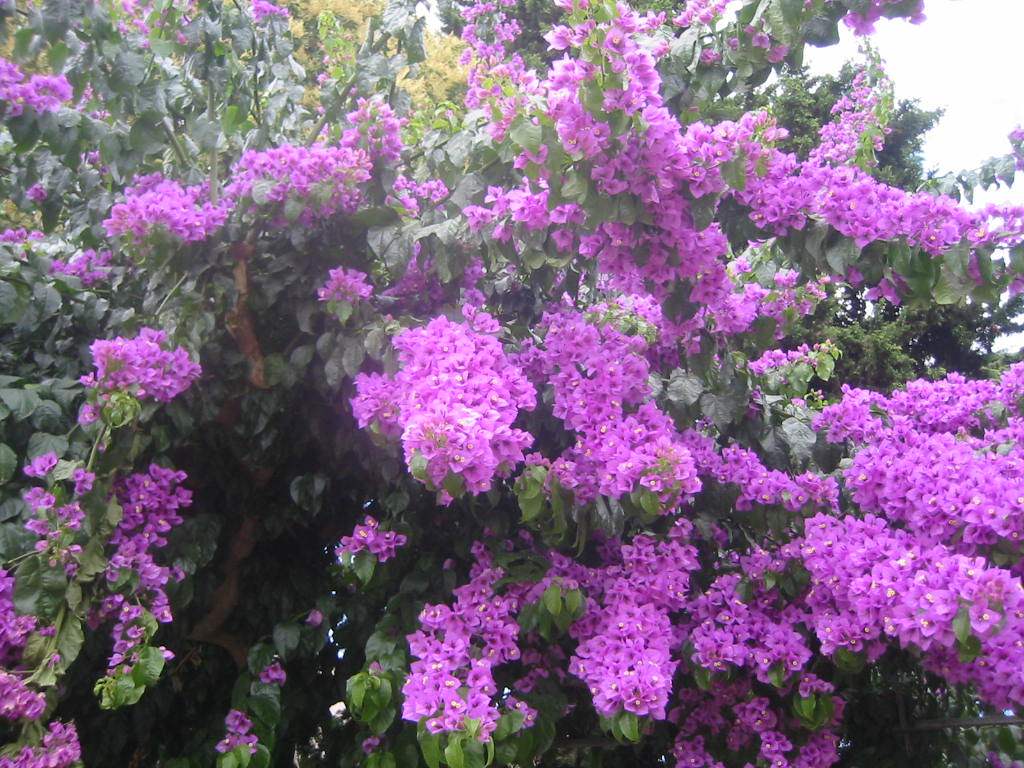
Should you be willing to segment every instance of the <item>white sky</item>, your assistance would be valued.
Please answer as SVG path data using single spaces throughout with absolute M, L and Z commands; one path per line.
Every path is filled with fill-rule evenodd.
M 1008 135 L 1015 126 L 1024 125 L 1024 69 L 1020 57 L 1020 32 L 1024 27 L 1024 0 L 925 0 L 926 21 L 917 26 L 902 20 L 879 20 L 871 41 L 883 58 L 899 99 L 918 99 L 924 108 L 942 107 L 946 112 L 936 127 L 927 135 L 924 147 L 925 168 L 942 173 L 975 168 L 988 158 L 1009 152 Z M 837 73 L 845 60 L 857 58 L 857 39 L 843 24 L 841 44 L 825 48 L 808 48 L 804 59 L 814 74 Z M 1024 180 L 1018 172 L 1017 183 L 1013 189 L 1001 188 L 975 194 L 975 205 L 997 202 L 1024 205 Z M 1024 333 L 998 338 L 994 349 L 1013 353 L 1024 347 Z
M 974 168 L 989 157 L 1009 152 L 1007 136 L 1015 126 L 1024 124 L 1024 66 L 1021 62 L 1021 31 L 1024 27 L 1024 0 L 925 0 L 926 20 L 918 26 L 902 20 L 879 20 L 871 40 L 880 53 L 895 84 L 897 98 L 919 99 L 924 108 L 942 107 L 946 111 L 940 123 L 928 134 L 925 146 L 926 168 L 943 172 Z M 843 24 L 841 44 L 825 48 L 807 48 L 806 61 L 814 74 L 837 73 L 844 61 L 857 58 L 857 39 Z M 1015 190 L 1004 190 L 979 198 L 981 202 L 1013 202 L 1024 205 L 1024 183 L 1019 182 Z

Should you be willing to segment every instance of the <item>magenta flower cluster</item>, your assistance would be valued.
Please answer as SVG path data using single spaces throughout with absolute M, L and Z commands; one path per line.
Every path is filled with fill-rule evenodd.
M 92 249 L 86 249 L 64 260 L 55 259 L 51 266 L 51 273 L 60 274 L 76 277 L 80 280 L 83 286 L 89 287 L 107 278 L 112 257 L 112 253 L 108 250 L 96 251 Z
M 359 270 L 340 267 L 329 271 L 329 278 L 318 291 L 318 297 L 321 302 L 341 301 L 353 304 L 363 300 L 369 299 L 373 292 L 373 287 L 367 280 L 367 275 Z
M 821 128 L 819 145 L 811 151 L 809 158 L 812 163 L 839 165 L 852 164 L 862 152 L 862 145 L 867 141 L 875 152 L 880 151 L 884 145 L 886 96 L 891 99 L 892 84 L 882 73 L 862 70 L 855 75 L 850 90 L 841 96 L 832 109 L 834 120 Z
M 352 150 L 365 152 L 371 163 L 379 161 L 391 163 L 399 160 L 403 147 L 401 136 L 402 121 L 387 102 L 379 97 L 357 99 L 357 108 L 346 116 L 351 127 L 345 130 L 342 136 L 341 145 Z
M 232 181 L 225 187 L 225 198 L 249 204 L 282 206 L 287 216 L 289 203 L 298 206 L 300 222 L 310 224 L 339 212 L 350 213 L 356 210 L 363 198 L 359 184 L 370 179 L 370 162 L 364 150 L 344 146 L 336 147 L 318 144 L 311 146 L 286 145 L 266 150 L 250 150 L 245 152 L 232 168 Z
M 579 642 L 567 669 L 588 684 L 596 711 L 607 718 L 625 710 L 641 717 L 664 719 L 672 690 L 681 637 L 673 626 L 671 614 L 686 607 L 690 586 L 690 573 L 698 568 L 696 549 L 686 541 L 692 528 L 687 520 L 679 520 L 668 541 L 658 541 L 642 535 L 623 545 L 605 567 L 592 569 L 581 579 L 588 596 L 588 611 L 571 627 L 571 634 Z
M 169 236 L 185 243 L 204 241 L 223 226 L 231 209 L 223 203 L 216 204 L 210 201 L 207 189 L 200 185 L 183 187 L 177 182 L 166 178 L 158 173 L 136 179 L 134 184 L 125 190 L 123 202 L 114 205 L 108 218 L 103 223 L 109 237 L 123 237 L 136 246 L 146 245 L 152 237 Z
M 268 19 L 272 19 L 276 18 L 285 19 L 289 18 L 290 14 L 288 9 L 277 5 L 267 0 L 251 0 L 251 10 L 253 19 L 256 23 L 260 23 Z
M 382 530 L 377 520 L 371 516 L 367 515 L 362 523 L 356 526 L 351 536 L 342 537 L 339 544 L 335 550 L 335 555 L 340 558 L 344 555 L 353 556 L 363 551 L 367 551 L 374 555 L 381 564 L 394 557 L 398 548 L 404 546 L 407 541 L 407 536 L 388 530 Z
M 494 586 L 504 574 L 483 545 L 479 541 L 471 548 L 476 559 L 467 584 L 454 589 L 455 602 L 452 606 L 427 604 L 419 616 L 421 629 L 408 636 L 409 650 L 414 659 L 403 687 L 403 718 L 413 722 L 423 722 L 431 733 L 464 731 L 466 718 L 479 722 L 478 739 L 486 742 L 497 726 L 500 710 L 492 700 L 499 693 L 493 673 L 495 666 L 521 658 L 518 643 L 519 627 L 515 617 L 519 607 L 516 599 L 495 595 Z M 535 714 L 526 707 L 531 723 Z M 517 702 L 505 702 L 511 709 Z
M 29 636 L 36 626 L 36 616 L 18 614 L 13 603 L 14 585 L 14 577 L 5 570 L 0 567 L 0 665 L 6 666 L 15 662 L 20 658 L 22 650 Z
M 80 378 L 83 384 L 96 390 L 102 397 L 116 391 L 128 392 L 141 399 L 151 399 L 166 403 L 185 391 L 200 375 L 201 367 L 192 361 L 184 347 L 168 348 L 166 332 L 149 328 L 142 328 L 137 336 L 131 339 L 120 337 L 110 340 L 96 340 L 90 347 L 96 371 Z
M 576 434 L 576 443 L 551 464 L 552 472 L 561 486 L 570 490 L 584 503 L 602 495 L 617 499 L 642 488 L 656 495 L 666 512 L 691 497 L 701 488 L 690 452 L 680 443 L 672 420 L 654 404 L 648 381 L 651 370 L 646 356 L 656 335 L 660 314 L 650 314 L 650 305 L 640 297 L 628 297 L 600 306 L 585 314 L 566 307 L 547 313 L 538 328 L 543 344 L 526 344 L 519 360 L 533 379 L 552 388 L 552 414 Z
M 181 485 L 186 479 L 186 473 L 151 464 L 147 472 L 130 475 L 117 485 L 116 496 L 122 508 L 122 517 L 109 540 L 114 549 L 109 559 L 105 575 L 110 594 L 103 599 L 96 619 L 117 617 L 112 632 L 114 641 L 113 652 L 109 660 L 109 674 L 127 674 L 139 659 L 138 651 L 150 639 L 146 629 L 146 619 L 149 614 L 159 623 L 168 623 L 173 619 L 165 587 L 172 578 L 181 578 L 172 569 L 157 563 L 156 552 L 166 546 L 168 533 L 182 522 L 181 511 L 191 505 L 192 493 Z M 126 584 L 132 585 L 127 594 L 122 587 Z M 162 649 L 166 658 L 171 652 Z
M 39 114 L 58 111 L 62 104 L 70 100 L 72 96 L 72 87 L 63 75 L 33 75 L 26 80 L 25 75 L 17 65 L 6 59 L 0 57 L 0 104 L 6 117 L 12 117 L 22 115 L 26 107 Z
M 399 175 L 392 186 L 392 193 L 387 200 L 391 204 L 398 203 L 409 216 L 418 216 L 424 204 L 439 204 L 447 198 L 449 190 L 442 180 L 435 179 L 419 182 L 410 179 L 404 175 Z
M 892 528 L 884 519 L 869 514 L 862 519 L 818 515 L 808 520 L 803 541 L 793 545 L 813 578 L 807 601 L 810 612 L 808 620 L 820 642 L 823 653 L 832 655 L 840 649 L 866 653 L 870 660 L 882 654 L 884 639 L 892 638 L 902 646 L 921 650 L 925 665 L 954 683 L 971 683 L 985 700 L 999 707 L 1019 706 L 1024 700 L 1024 586 L 1018 578 L 980 558 L 957 554 L 942 545 L 925 546 L 909 533 Z M 980 641 L 980 654 L 968 662 L 958 657 L 957 619 L 963 615 L 968 633 Z
M 415 474 L 437 492 L 442 503 L 449 503 L 454 496 L 445 481 L 461 482 L 471 494 L 488 491 L 494 478 L 509 476 L 533 438 L 529 434 L 512 426 L 521 409 L 533 409 L 537 394 L 518 367 L 510 360 L 497 337 L 499 326 L 491 315 L 465 307 L 465 323 L 456 323 L 444 317 L 433 318 L 424 328 L 402 330 L 393 340 L 401 368 L 394 377 L 360 374 L 356 379 L 356 393 L 351 406 L 361 428 L 372 426 L 385 435 L 401 435 L 406 462 Z
M 69 768 L 78 764 L 81 758 L 81 748 L 79 744 L 77 731 L 74 724 L 55 721 L 49 724 L 38 746 L 25 746 L 19 751 L 0 757 L 0 768 Z
M 261 683 L 271 685 L 282 686 L 285 684 L 287 677 L 286 673 L 280 663 L 275 661 L 266 667 L 260 672 L 259 679 Z
M 762 376 L 769 372 L 800 363 L 813 364 L 815 359 L 812 349 L 808 345 L 804 344 L 792 350 L 768 350 L 755 360 L 750 361 L 747 366 L 749 371 L 755 375 Z
M 776 768 L 828 768 L 839 760 L 837 728 L 842 718 L 842 699 L 832 696 L 834 715 L 832 721 L 797 746 L 782 731 L 790 725 L 787 712 L 768 698 L 756 695 L 749 681 L 742 679 L 727 683 L 717 683 L 708 691 L 686 689 L 681 692 L 679 705 L 669 716 L 679 726 L 673 750 L 677 768 L 724 768 L 725 764 L 712 755 L 710 749 L 715 742 L 723 742 L 732 754 L 749 753 L 753 746 L 764 764 Z M 832 685 L 806 674 L 801 680 L 799 691 L 802 696 L 832 693 Z
M 867 2 L 858 4 L 857 10 L 847 14 L 844 18 L 844 22 L 859 35 L 866 35 L 873 32 L 875 23 L 885 15 L 890 6 L 905 5 L 904 0 L 867 0 Z M 916 0 L 908 14 L 902 6 L 898 11 L 903 15 L 907 15 L 913 23 L 919 23 L 924 20 L 924 0 Z M 839 0 L 827 0 L 831 3 L 838 4 Z M 806 0 L 809 4 L 812 0 Z
M 257 737 L 251 733 L 253 725 L 251 719 L 243 712 L 236 709 L 231 709 L 225 719 L 226 736 L 216 744 L 216 751 L 223 754 L 232 751 L 240 746 L 251 755 L 256 753 Z

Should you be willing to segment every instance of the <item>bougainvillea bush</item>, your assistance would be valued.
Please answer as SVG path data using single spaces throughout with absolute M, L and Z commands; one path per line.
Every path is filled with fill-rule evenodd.
M 1024 704 L 1024 419 L 1024 366 L 978 382 L 955 375 L 885 393 L 848 388 L 828 403 L 813 390 L 835 372 L 836 346 L 788 343 L 789 330 L 842 283 L 864 287 L 869 298 L 911 304 L 993 303 L 1024 288 L 1024 208 L 964 206 L 974 187 L 1011 183 L 1024 164 L 1023 133 L 1008 125 L 1008 154 L 955 177 L 945 195 L 890 187 L 872 175 L 892 105 L 891 85 L 871 55 L 805 160 L 778 149 L 785 136 L 771 111 L 737 112 L 737 104 L 847 26 L 865 36 L 876 25 L 920 21 L 925 9 L 915 0 L 695 0 L 653 13 L 606 0 L 557 0 L 545 66 L 529 70 L 516 48 L 521 26 L 512 0 L 461 5 L 465 104 L 415 109 L 401 86 L 422 74 L 427 17 L 410 2 L 388 0 L 358 45 L 330 10 L 296 25 L 293 10 L 268 0 L 43 1 L 0 5 L 6 44 L 0 79 L 5 230 L 0 245 L 0 766 L 373 766 L 827 766 L 1018 759 L 1014 729 L 964 735 L 918 728 L 940 716 L 1003 716 Z

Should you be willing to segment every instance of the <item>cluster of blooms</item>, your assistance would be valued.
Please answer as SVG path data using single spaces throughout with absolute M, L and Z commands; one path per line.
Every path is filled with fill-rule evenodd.
M 285 684 L 287 677 L 286 673 L 279 662 L 275 661 L 263 669 L 259 676 L 260 682 L 265 684 L 281 686 Z
M 339 544 L 335 550 L 335 555 L 340 558 L 344 555 L 354 556 L 362 551 L 368 551 L 376 557 L 378 561 L 382 563 L 394 557 L 398 548 L 404 546 L 407 541 L 407 536 L 387 530 L 381 530 L 378 521 L 368 514 L 364 519 L 363 523 L 356 526 L 351 536 L 342 537 Z
M 182 521 L 180 512 L 192 504 L 192 492 L 181 486 L 188 477 L 184 472 L 151 464 L 147 472 L 133 474 L 117 483 L 116 494 L 123 511 L 122 517 L 110 539 L 110 544 L 116 548 L 108 563 L 107 580 L 112 584 L 117 583 L 125 570 L 138 575 L 134 598 L 146 600 L 158 621 L 165 622 L 170 621 L 170 611 L 164 589 L 172 574 L 170 569 L 158 565 L 154 558 L 155 551 L 167 545 L 167 534 Z
M 824 510 L 838 510 L 838 486 L 834 479 L 809 472 L 793 477 L 783 472 L 766 468 L 754 452 L 735 445 L 718 450 L 713 439 L 691 429 L 682 435 L 681 440 L 693 456 L 699 476 L 710 478 L 721 484 L 730 484 L 738 487 L 739 494 L 734 507 L 739 511 L 751 510 L 755 504 L 768 505 L 783 505 L 786 509 L 796 512 L 809 507 Z
M 68 577 L 72 577 L 77 572 L 78 564 L 75 558 L 81 551 L 81 545 L 69 543 L 73 538 L 73 533 L 80 529 L 85 514 L 77 500 L 57 507 L 55 496 L 37 487 L 24 492 L 23 499 L 27 505 L 38 516 L 25 523 L 25 528 L 41 538 L 34 545 L 37 552 L 45 553 L 52 564 L 62 563 Z
M 379 97 L 369 99 L 361 98 L 357 101 L 357 109 L 349 113 L 346 117 L 351 126 L 342 135 L 341 146 L 365 152 L 371 163 L 378 161 L 393 162 L 399 161 L 403 147 L 401 136 L 402 120 L 398 118 L 389 104 Z
M 14 577 L 0 568 L 0 719 L 15 723 L 19 721 L 37 721 L 46 710 L 46 696 L 28 687 L 25 675 L 10 671 L 17 666 L 30 635 L 37 627 L 36 616 L 18 614 L 14 604 Z M 0 757 L 0 768 L 68 768 L 81 757 L 75 726 L 54 721 L 50 723 L 38 746 L 25 746 L 21 750 Z M 52 636 L 54 627 L 45 627 L 39 630 L 40 635 Z M 31 468 L 42 471 L 50 460 L 46 460 Z
M 42 715 L 46 703 L 45 696 L 28 688 L 21 677 L 0 669 L 0 718 L 13 722 L 21 719 L 36 720 Z
M 109 560 L 105 576 L 111 592 L 102 602 L 97 613 L 90 621 L 97 623 L 107 617 L 117 616 L 112 632 L 114 644 L 107 674 L 128 674 L 139 659 L 139 651 L 149 640 L 153 630 L 146 625 L 154 620 L 167 624 L 172 618 L 165 587 L 175 573 L 155 561 L 155 551 L 166 546 L 168 533 L 183 521 L 179 511 L 191 505 L 192 493 L 180 485 L 186 478 L 185 473 L 164 468 L 153 464 L 146 473 L 136 473 L 120 481 L 116 488 L 116 496 L 123 509 L 122 517 L 110 539 L 110 543 L 115 549 Z M 130 595 L 125 595 L 120 589 L 125 582 L 132 584 Z M 161 648 L 165 658 L 172 658 L 171 652 Z
M 423 254 L 422 244 L 418 242 L 413 244 L 411 257 L 401 277 L 381 292 L 381 296 L 393 300 L 405 311 L 416 314 L 436 314 L 439 306 L 443 305 L 446 294 L 445 286 L 437 276 L 433 258 L 428 254 Z
M 287 145 L 271 149 L 246 151 L 232 168 L 233 180 L 225 189 L 225 196 L 234 200 L 249 199 L 258 205 L 267 204 L 283 206 L 292 201 L 301 204 L 300 223 L 309 224 L 339 212 L 350 213 L 357 209 L 363 198 L 359 184 L 370 178 L 370 164 L 365 152 L 357 148 L 324 146 L 318 144 L 310 147 Z
M 691 456 L 678 440 L 672 420 L 653 403 L 648 381 L 650 366 L 646 356 L 650 345 L 640 332 L 654 332 L 651 321 L 635 315 L 632 323 L 626 323 L 622 305 L 614 312 L 608 312 L 608 305 L 598 305 L 586 314 L 566 306 L 546 313 L 537 329 L 543 336 L 543 345 L 526 344 L 518 359 L 534 380 L 550 385 L 553 392 L 553 415 L 576 433 L 576 443 L 551 465 L 555 477 L 581 501 L 590 501 L 600 494 L 616 499 L 642 488 L 658 495 L 665 512 L 689 498 L 701 488 Z M 645 306 L 649 303 L 638 298 L 625 306 Z
M 822 653 L 831 655 L 842 649 L 876 658 L 884 651 L 883 634 L 898 641 L 904 647 L 913 646 L 923 651 L 925 664 L 953 683 L 972 683 L 987 702 L 999 707 L 1019 706 L 1024 699 L 1024 585 L 1007 571 L 990 565 L 983 559 L 956 554 L 941 545 L 923 547 L 911 534 L 889 527 L 883 519 L 868 514 L 864 519 L 818 515 L 807 520 L 804 539 L 787 546 L 792 556 L 801 558 L 812 579 L 806 602 L 811 614 L 805 619 L 820 640 Z M 966 612 L 971 634 L 981 642 L 981 655 L 969 662 L 957 658 L 957 617 Z
M 370 298 L 373 292 L 373 287 L 367 281 L 367 275 L 361 271 L 340 267 L 329 271 L 329 278 L 318 291 L 318 297 L 321 302 L 340 301 L 347 302 L 351 304 Z
M 819 145 L 812 150 L 808 159 L 813 163 L 839 165 L 850 164 L 859 157 L 863 141 L 869 141 L 874 151 L 880 151 L 884 143 L 886 113 L 892 98 L 892 83 L 884 74 L 861 70 L 855 76 L 849 92 L 845 93 L 832 108 L 833 120 L 821 128 Z
M 33 202 L 39 204 L 43 202 L 47 199 L 48 195 L 46 188 L 41 183 L 36 183 L 27 189 L 25 193 L 26 197 Z
M 1003 761 L 1003 760 L 999 753 L 994 751 L 989 751 L 986 755 L 987 762 L 991 768 L 1020 768 L 1024 767 L 1024 762 L 1017 760 L 1013 760 L 1008 763 Z
M 865 3 L 859 3 L 856 11 L 847 14 L 844 18 L 844 22 L 859 35 L 866 35 L 873 32 L 875 23 L 884 16 L 897 5 L 901 6 L 898 10 L 901 15 L 908 16 L 912 23 L 919 23 L 924 20 L 924 0 L 917 0 L 908 11 L 905 0 L 869 0 Z M 805 0 L 809 5 L 811 0 Z M 839 0 L 830 0 L 831 3 Z
M 251 733 L 253 724 L 248 716 L 243 711 L 232 709 L 225 718 L 226 735 L 216 746 L 216 751 L 223 754 L 232 751 L 238 747 L 243 747 L 250 755 L 255 754 L 258 741 L 257 737 Z
M 1022 422 L 1012 414 L 1003 429 L 998 428 L 1000 414 L 1017 412 L 1024 365 L 1016 364 L 998 381 L 971 381 L 955 373 L 935 382 L 916 380 L 888 396 L 844 386 L 842 400 L 824 409 L 815 423 L 834 442 L 849 440 L 860 447 L 844 476 L 853 498 L 864 511 L 880 513 L 912 530 L 924 543 L 945 542 L 967 555 L 982 552 L 1002 540 L 1017 542 L 1024 536 L 1024 456 L 1021 452 Z
M 0 232 L 0 243 L 23 243 L 29 240 L 37 240 L 44 238 L 44 233 L 36 230 L 30 231 L 23 228 L 17 228 L 15 229 L 9 228 Z
M 563 149 L 572 158 L 589 160 L 591 182 L 605 195 L 629 194 L 656 224 L 598 222 L 597 230 L 579 238 L 578 253 L 590 258 L 624 290 L 651 290 L 660 301 L 681 281 L 694 285 L 689 299 L 701 309 L 678 328 L 667 328 L 696 348 L 701 330 L 708 326 L 720 333 L 742 332 L 764 311 L 757 285 L 734 286 L 727 278 L 723 262 L 729 247 L 719 225 L 695 226 L 690 197 L 726 192 L 749 208 L 753 221 L 779 235 L 804 226 L 809 217 L 821 218 L 862 247 L 875 240 L 903 240 L 936 256 L 966 239 L 973 245 L 1002 245 L 1024 238 L 1024 217 L 1009 216 L 1010 228 L 999 231 L 994 211 L 967 212 L 949 197 L 904 192 L 879 182 L 859 168 L 829 164 L 849 142 L 841 137 L 855 128 L 882 136 L 877 119 L 857 117 L 858 110 L 842 107 L 832 150 L 822 150 L 823 157 L 804 162 L 771 146 L 785 135 L 764 112 L 712 127 L 695 122 L 684 131 L 662 103 L 654 58 L 664 45 L 644 35 L 662 23 L 659 15 L 638 16 L 622 6 L 610 22 L 584 21 L 573 27 L 556 27 L 547 37 L 553 49 L 585 48 L 578 60 L 567 57 L 553 63 L 546 79 L 538 80 L 516 56 L 504 56 L 505 35 L 515 35 L 513 22 L 506 27 L 502 4 L 478 3 L 470 9 L 466 38 L 476 65 L 470 76 L 469 105 L 490 107 L 491 134 L 502 140 L 514 116 L 542 109 L 554 123 Z M 547 228 L 560 249 L 573 250 L 577 227 L 584 215 L 573 211 L 573 204 L 549 205 L 548 148 L 542 146 L 536 154 L 523 149 L 517 164 L 533 163 L 538 177 L 511 190 L 490 190 L 486 206 L 474 206 L 466 211 L 471 227 L 499 239 L 514 237 L 518 226 L 532 232 Z M 623 80 L 623 87 L 606 92 L 603 114 L 593 113 L 583 98 L 598 70 L 597 56 Z M 906 10 L 881 2 L 872 4 L 860 18 Z M 726 184 L 724 170 L 734 173 L 739 162 L 746 184 Z M 631 119 L 625 130 L 604 121 L 621 112 Z M 884 288 L 894 296 L 905 288 L 897 282 Z M 497 41 L 483 42 L 485 30 Z
M 25 746 L 19 751 L 0 757 L 0 768 L 67 768 L 80 763 L 81 753 L 77 731 L 73 724 L 55 721 L 50 723 L 38 746 Z
M 98 391 L 102 397 L 116 391 L 128 392 L 141 399 L 151 399 L 166 403 L 183 392 L 199 377 L 201 370 L 199 365 L 191 361 L 187 351 L 181 347 L 168 349 L 166 332 L 149 328 L 142 328 L 134 339 L 118 337 L 113 340 L 95 340 L 90 348 L 96 371 L 81 378 L 81 383 Z
M 525 108 L 532 96 L 540 92 L 535 74 L 528 70 L 520 54 L 507 55 L 506 44 L 515 40 L 522 31 L 518 21 L 507 16 L 503 9 L 516 7 L 514 0 L 498 0 L 494 2 L 473 2 L 462 9 L 463 28 L 462 39 L 468 45 L 459 62 L 464 66 L 472 64 L 468 73 L 465 103 L 468 109 L 483 109 L 488 117 L 487 130 L 495 141 L 504 140 L 515 117 L 529 112 Z
M 597 48 L 623 80 L 625 87 L 605 93 L 604 112 L 622 112 L 645 127 L 616 134 L 584 105 L 583 91 L 599 70 L 594 64 L 565 57 L 553 65 L 546 79 L 521 92 L 526 96 L 543 91 L 563 149 L 572 157 L 591 161 L 590 179 L 606 196 L 629 194 L 642 203 L 654 225 L 603 222 L 591 233 L 577 238 L 578 225 L 585 219 L 582 209 L 574 203 L 549 205 L 548 170 L 541 165 L 538 178 L 511 190 L 490 189 L 484 206 L 471 206 L 465 210 L 471 229 L 484 230 L 494 239 L 509 240 L 520 226 L 529 232 L 548 228 L 559 249 L 595 259 L 598 269 L 613 280 L 613 286 L 628 292 L 651 291 L 657 300 L 665 300 L 681 280 L 694 285 L 689 299 L 699 307 L 695 316 L 679 324 L 666 324 L 664 332 L 697 350 L 701 331 L 711 328 L 720 333 L 743 333 L 761 313 L 782 319 L 789 307 L 803 313 L 813 305 L 796 299 L 792 286 L 778 293 L 749 282 L 738 287 L 729 279 L 724 261 L 730 246 L 717 223 L 698 229 L 693 220 L 690 197 L 725 191 L 724 167 L 742 153 L 747 159 L 748 179 L 756 179 L 764 153 L 758 143 L 782 135 L 763 113 L 743 117 L 742 121 L 710 127 L 699 123 L 683 129 L 662 103 L 653 53 L 637 38 L 660 25 L 660 16 L 641 17 L 622 7 L 617 18 L 606 24 L 556 27 L 547 38 L 557 50 L 586 45 Z M 793 212 L 771 214 L 772 222 L 797 221 L 800 205 L 791 205 Z M 535 157 L 525 149 L 521 157 L 534 164 L 544 164 L 548 151 L 543 146 Z M 772 195 L 762 191 L 763 209 L 777 208 Z M 759 184 L 749 184 L 744 194 L 756 198 Z M 488 66 L 485 82 L 495 83 Z M 788 176 L 779 183 L 790 184 Z
M 1008 453 L 990 451 L 986 441 L 944 433 L 928 435 L 906 427 L 891 430 L 882 438 L 860 450 L 844 475 L 853 499 L 862 510 L 881 514 L 891 521 L 904 523 L 923 542 L 957 541 L 956 550 L 966 552 L 982 552 L 1003 539 L 1019 543 L 1024 535 L 1024 456 L 1016 446 Z
M 689 607 L 694 627 L 689 635 L 694 649 L 692 659 L 694 663 L 712 672 L 726 671 L 729 667 L 746 668 L 762 683 L 771 684 L 773 674 L 784 678 L 803 670 L 812 656 L 803 635 L 793 627 L 802 617 L 798 609 L 791 604 L 780 610 L 776 607 L 777 595 L 771 590 L 755 589 L 751 597 L 743 600 L 738 591 L 742 578 L 736 574 L 727 574 L 717 578 Z
M 208 191 L 201 185 L 183 187 L 175 181 L 164 178 L 159 172 L 136 179 L 134 184 L 125 190 L 124 201 L 114 205 L 108 218 L 103 223 L 108 236 L 115 237 L 125 236 L 136 245 L 145 243 L 151 236 L 169 235 L 183 242 L 198 242 L 206 239 L 222 226 L 230 213 L 230 205 L 212 203 L 208 198 Z
M 815 359 L 812 349 L 808 345 L 804 344 L 795 349 L 787 351 L 781 350 L 769 350 L 762 354 L 759 358 L 748 363 L 748 369 L 751 373 L 761 376 L 773 370 L 800 363 L 813 364 Z
M 436 205 L 445 200 L 449 192 L 447 187 L 441 179 L 434 179 L 423 182 L 417 182 L 399 174 L 392 187 L 392 196 L 388 198 L 389 203 L 397 202 L 404 208 L 409 215 L 414 217 L 419 215 L 422 204 L 428 202 Z
M 290 14 L 288 9 L 277 5 L 267 0 L 252 0 L 251 5 L 251 9 L 254 21 L 258 24 L 268 18 L 275 18 L 288 19 Z
M 673 19 L 673 24 L 679 27 L 689 27 L 697 23 L 705 25 L 710 25 L 725 12 L 730 0 L 687 0 L 681 13 Z
M 727 749 L 726 759 L 733 758 L 747 750 L 756 738 L 759 756 L 773 768 L 827 768 L 838 761 L 838 738 L 834 730 L 841 719 L 843 701 L 837 697 L 832 697 L 835 710 L 830 730 L 819 730 L 797 747 L 780 730 L 788 725 L 785 713 L 766 697 L 754 695 L 749 681 L 738 680 L 728 683 L 715 683 L 709 691 L 687 689 L 681 692 L 679 706 L 669 715 L 680 726 L 673 750 L 677 768 L 724 768 L 725 763 L 713 756 L 711 750 Z M 832 692 L 832 685 L 806 674 L 801 682 L 801 696 Z
M 8 665 L 20 658 L 21 652 L 30 634 L 36 628 L 36 617 L 31 615 L 21 615 L 15 609 L 13 599 L 15 577 L 0 567 L 0 665 Z
M 73 543 L 74 533 L 80 529 L 85 514 L 77 499 L 58 506 L 56 495 L 41 487 L 32 487 L 23 492 L 23 500 L 36 516 L 25 523 L 25 528 L 40 537 L 34 546 L 37 552 L 44 553 L 52 565 L 63 564 L 67 577 L 73 577 L 78 568 L 77 556 L 81 551 L 81 546 Z M 23 471 L 27 476 L 45 480 L 57 464 L 58 458 L 55 453 L 51 452 L 33 458 Z M 75 496 L 80 497 L 91 490 L 94 475 L 78 467 L 74 472 Z
M 479 739 L 485 742 L 496 727 L 500 712 L 491 699 L 499 693 L 493 675 L 494 667 L 520 658 L 518 643 L 519 627 L 515 618 L 519 605 L 515 599 L 494 594 L 494 586 L 504 575 L 482 543 L 476 542 L 471 548 L 476 559 L 467 584 L 454 590 L 455 600 L 453 606 L 426 604 L 419 618 L 421 629 L 408 636 L 410 653 L 415 657 L 403 687 L 403 718 L 413 722 L 425 721 L 430 733 L 461 731 L 467 718 L 479 722 Z
M 108 250 L 96 251 L 92 249 L 87 249 L 72 256 L 66 260 L 55 259 L 50 267 L 52 273 L 77 277 L 84 286 L 90 286 L 104 280 L 108 275 L 108 270 L 113 254 Z
M 533 439 L 528 433 L 512 427 L 520 409 L 533 409 L 537 394 L 520 370 L 510 361 L 497 337 L 499 325 L 489 314 L 464 307 L 465 323 L 455 323 L 442 316 L 432 320 L 423 328 L 402 330 L 393 340 L 401 368 L 394 377 L 360 374 L 356 379 L 356 394 L 351 403 L 361 429 L 372 425 L 386 436 L 400 434 L 407 463 L 417 476 L 439 491 L 439 499 L 447 504 L 453 497 L 444 487 L 448 477 L 462 482 L 472 494 L 488 491 L 495 476 L 507 476 L 523 458 L 523 451 Z
M 599 715 L 610 717 L 623 710 L 642 716 L 665 719 L 674 673 L 679 660 L 673 657 L 680 644 L 680 637 L 672 625 L 670 614 L 686 607 L 689 590 L 690 573 L 698 568 L 696 549 L 687 542 L 691 529 L 690 523 L 682 518 L 673 528 L 668 540 L 660 541 L 641 535 L 621 547 L 617 558 L 603 568 L 592 569 L 583 579 L 588 596 L 588 612 L 570 628 L 578 643 L 568 669 L 587 684 Z
M 0 98 L 5 116 L 10 117 L 21 115 L 27 106 L 39 114 L 58 111 L 63 103 L 69 101 L 73 95 L 71 85 L 63 75 L 32 75 L 26 82 L 24 74 L 18 66 L 9 60 L 0 57 Z

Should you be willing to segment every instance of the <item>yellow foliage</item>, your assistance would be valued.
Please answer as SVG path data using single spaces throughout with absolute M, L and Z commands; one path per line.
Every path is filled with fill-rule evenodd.
M 333 14 L 337 17 L 354 25 L 363 33 L 370 18 L 382 12 L 384 7 L 384 0 L 296 0 L 292 5 L 296 6 L 299 10 L 298 16 L 309 22 L 315 23 L 316 18 L 325 11 Z
M 459 59 L 466 45 L 460 40 L 449 34 L 437 34 L 427 31 L 424 39 L 426 59 L 420 63 L 418 76 L 414 78 L 405 77 L 400 84 L 410 95 L 416 108 L 427 108 L 444 101 L 461 102 L 466 88 L 467 69 L 459 64 Z

